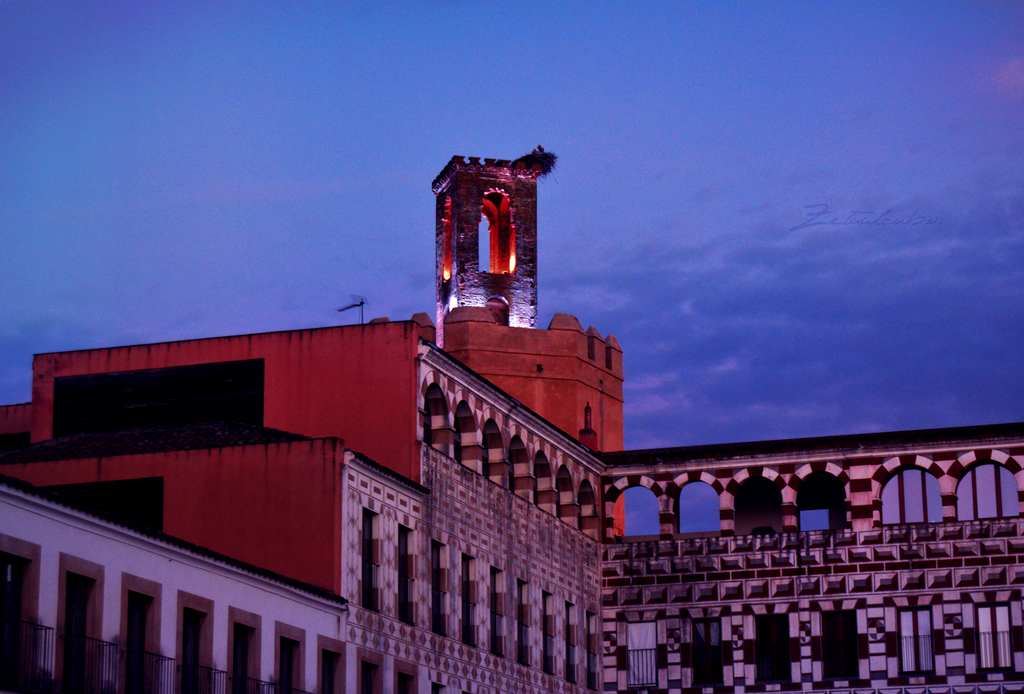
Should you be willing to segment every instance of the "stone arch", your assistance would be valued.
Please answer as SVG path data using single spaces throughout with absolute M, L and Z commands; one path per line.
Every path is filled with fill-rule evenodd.
M 505 488 L 509 488 L 511 479 L 510 466 L 505 453 L 503 438 L 500 429 L 494 419 L 489 418 L 485 421 L 482 431 L 482 452 L 481 450 L 483 472 L 489 479 Z
M 800 531 L 815 530 L 840 530 L 848 526 L 848 511 L 846 485 L 837 475 L 826 469 L 819 469 L 798 480 L 799 485 L 796 491 L 796 504 Z
M 450 455 L 450 450 L 454 435 L 453 426 L 449 418 L 449 408 L 445 394 L 438 383 L 430 383 L 424 391 L 423 421 L 423 443 L 446 455 Z
M 480 435 L 472 408 L 466 400 L 461 400 L 455 409 L 453 420 L 453 457 L 458 462 L 482 474 L 482 450 Z
M 774 534 L 784 532 L 783 502 L 782 491 L 777 481 L 782 481 L 778 474 L 773 478 L 766 475 L 749 476 L 738 485 L 734 497 L 734 530 L 737 535 L 756 534 Z
M 575 527 L 578 523 L 579 504 L 576 498 L 573 480 L 567 464 L 559 466 L 555 478 L 556 504 L 556 516 Z
M 684 484 L 676 497 L 676 517 L 678 524 L 677 530 L 681 533 L 721 533 L 721 498 L 713 485 L 702 479 L 698 478 Z
M 971 463 L 961 476 L 956 490 L 957 506 L 957 520 L 968 521 L 991 518 L 1016 517 L 1020 515 L 1020 489 L 1017 478 L 1007 466 L 993 459 L 982 459 Z
M 938 479 L 930 469 L 915 465 L 906 465 L 894 468 L 881 486 L 880 502 L 881 524 L 894 524 L 932 522 L 941 522 L 943 515 L 943 501 Z
M 555 487 L 555 481 L 551 465 L 544 451 L 538 450 L 534 458 L 534 498 L 537 506 L 553 515 L 557 515 L 557 497 Z
M 642 535 L 660 534 L 660 508 L 659 497 L 655 495 L 652 489 L 643 485 L 635 485 L 625 488 L 613 503 L 613 517 L 614 521 L 612 530 L 615 537 L 626 537 Z
M 611 540 L 617 537 L 622 537 L 621 533 L 616 535 L 616 530 L 622 530 L 624 518 L 621 514 L 621 506 L 618 502 L 622 494 L 628 489 L 635 486 L 642 486 L 648 488 L 655 496 L 659 500 L 659 507 L 662 507 L 660 501 L 664 496 L 664 490 L 660 484 L 652 478 L 645 475 L 630 475 L 617 478 L 604 485 L 604 514 L 606 518 L 612 518 L 612 523 L 606 524 L 606 539 Z
M 583 479 L 580 484 L 577 497 L 579 514 L 578 527 L 591 538 L 600 539 L 600 519 L 597 498 L 593 486 L 589 480 Z
M 519 496 L 531 502 L 534 500 L 534 479 L 533 468 L 525 444 L 519 434 L 514 434 L 509 441 L 508 457 L 512 468 L 513 480 L 513 491 Z

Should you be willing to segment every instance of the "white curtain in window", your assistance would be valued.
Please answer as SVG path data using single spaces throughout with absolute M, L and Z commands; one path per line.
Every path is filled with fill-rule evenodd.
M 643 622 L 641 623 L 632 623 L 627 625 L 627 641 L 629 650 L 637 650 L 654 649 L 657 647 L 656 634 L 656 622 Z

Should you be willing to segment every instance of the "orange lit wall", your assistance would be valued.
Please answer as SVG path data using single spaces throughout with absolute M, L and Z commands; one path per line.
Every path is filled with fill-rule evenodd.
M 3 473 L 42 486 L 160 477 L 164 478 L 164 533 L 227 555 L 339 593 L 341 586 L 341 471 L 344 458 L 344 444 L 335 438 L 295 442 L 57 461 L 4 465 Z M 310 551 L 294 551 L 299 546 Z
M 452 311 L 445 324 L 445 351 L 575 438 L 584 426 L 584 410 L 588 402 L 592 409 L 592 425 L 597 434 L 598 450 L 617 451 L 623 448 L 622 352 L 616 349 L 613 355 L 613 369 L 606 369 L 604 358 L 605 341 L 600 340 L 595 361 L 588 358 L 588 337 L 575 318 L 560 313 L 547 330 L 505 327 L 494 323 L 485 308 L 465 307 Z
M 31 411 L 32 443 L 52 438 L 54 379 L 60 377 L 263 358 L 265 371 L 264 426 L 317 438 L 336 437 L 344 439 L 349 447 L 418 482 L 416 357 L 420 326 L 413 320 L 205 339 L 37 355 L 33 367 L 33 401 Z

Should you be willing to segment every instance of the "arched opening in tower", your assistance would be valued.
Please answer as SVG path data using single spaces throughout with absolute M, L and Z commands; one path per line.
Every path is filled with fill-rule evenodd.
M 480 271 L 498 274 L 514 274 L 516 261 L 515 256 L 515 230 L 511 223 L 510 206 L 509 198 L 500 191 L 490 191 L 482 198 L 480 246 Z M 484 233 L 483 224 L 484 219 L 487 223 L 487 229 Z M 489 250 L 485 256 L 485 247 Z M 488 264 L 483 264 L 486 258 Z

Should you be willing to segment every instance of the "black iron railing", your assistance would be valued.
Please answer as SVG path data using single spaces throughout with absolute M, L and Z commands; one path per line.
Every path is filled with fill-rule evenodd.
M 693 649 L 693 681 L 698 684 L 714 684 L 723 682 L 722 651 L 721 646 L 695 645 Z
M 587 656 L 587 688 L 593 690 L 597 690 L 598 686 L 598 677 L 597 654 L 588 651 Z
M 554 637 L 548 634 L 544 634 L 542 647 L 543 653 L 543 671 L 548 674 L 554 674 Z
M 244 690 L 245 694 L 277 694 L 277 687 L 274 683 L 260 680 L 253 678 L 246 677 L 244 680 Z
M 565 674 L 565 678 L 568 683 L 576 683 L 576 666 L 575 662 L 576 658 L 576 650 L 574 645 L 567 642 L 566 647 Z
M 503 635 L 503 619 L 501 615 L 491 610 L 490 617 L 490 653 L 497 656 L 503 656 L 504 654 L 502 633 Z
M 934 671 L 934 664 L 932 640 L 931 636 L 906 636 L 901 638 L 901 669 L 904 674 L 923 672 L 922 673 Z
M 126 671 L 125 690 L 126 694 L 173 694 L 174 688 L 175 660 L 171 658 L 152 653 L 141 651 L 126 651 L 125 656 Z
M 413 624 L 415 619 L 414 613 L 413 592 L 413 579 L 405 576 L 399 576 L 398 589 L 398 616 L 401 621 L 408 624 Z
M 983 669 L 997 669 L 1008 668 L 1012 666 L 1012 652 L 1010 634 L 1007 630 L 998 632 L 978 632 L 977 638 L 978 644 L 978 668 Z
M 364 560 L 362 564 L 362 588 L 361 603 L 362 607 L 375 611 L 379 610 L 377 595 L 377 575 L 378 565 Z
M 524 665 L 529 665 L 529 645 L 528 641 L 529 635 L 529 628 L 525 623 L 517 622 L 517 663 Z
M 117 687 L 120 649 L 118 645 L 79 635 L 64 635 L 62 639 L 63 653 L 63 672 L 61 690 L 64 694 L 115 694 Z
M 632 649 L 627 651 L 628 661 L 627 686 L 631 688 L 649 688 L 657 685 L 657 674 L 656 649 Z
M 444 607 L 446 596 L 446 592 L 435 589 L 432 589 L 432 604 L 431 615 L 432 631 L 436 634 L 444 636 L 447 635 L 446 615 Z
M 181 694 L 226 694 L 227 672 L 197 665 L 181 665 Z
M 54 691 L 53 669 L 54 647 L 55 640 L 54 629 L 33 623 L 10 619 L 0 621 L 0 689 L 29 693 L 48 693 Z

